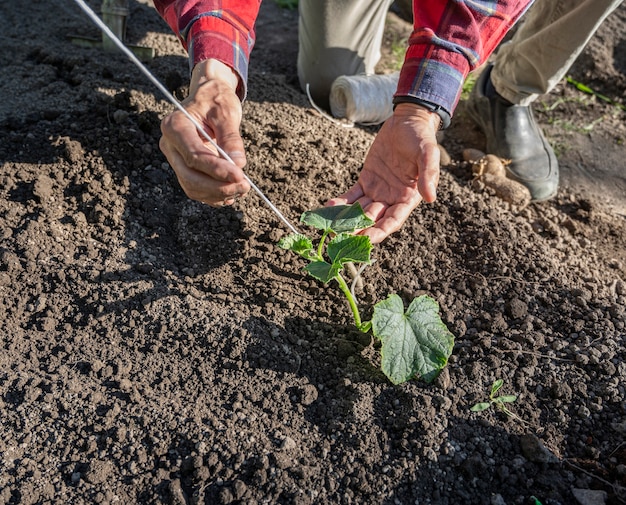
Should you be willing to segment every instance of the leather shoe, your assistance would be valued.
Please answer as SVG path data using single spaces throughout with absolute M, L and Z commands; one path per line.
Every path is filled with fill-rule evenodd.
M 467 103 L 466 108 L 470 116 L 484 132 L 487 142 L 487 152 L 512 161 L 506 168 L 508 177 L 521 183 L 529 189 L 533 200 L 537 201 L 551 199 L 557 192 L 559 180 L 558 162 L 552 148 L 547 141 L 535 120 L 531 107 L 512 104 L 499 95 L 491 83 L 490 74 L 493 66 L 489 65 L 481 74 L 477 80 Z

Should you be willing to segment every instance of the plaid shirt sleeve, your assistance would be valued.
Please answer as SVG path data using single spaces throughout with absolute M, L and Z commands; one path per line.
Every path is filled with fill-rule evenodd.
M 414 28 L 409 40 L 409 45 L 401 72 L 395 98 L 411 97 L 442 108 L 450 117 L 458 103 L 463 84 L 469 72 L 484 63 L 513 25 L 531 4 L 532 0 L 517 1 L 513 0 L 449 0 L 433 1 L 413 0 Z
M 157 10 L 178 37 L 188 54 L 191 70 L 198 63 L 207 59 L 216 59 L 231 67 L 240 76 L 239 95 L 242 100 L 246 94 L 249 58 L 255 39 L 254 24 L 258 14 L 261 0 L 153 0 Z

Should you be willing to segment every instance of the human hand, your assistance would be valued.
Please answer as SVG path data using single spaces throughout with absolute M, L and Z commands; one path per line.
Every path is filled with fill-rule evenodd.
M 414 104 L 403 103 L 396 106 L 393 116 L 384 123 L 374 141 L 367 155 L 357 183 L 344 194 L 328 201 L 327 205 L 351 204 L 358 200 L 368 216 L 376 221 L 375 225 L 359 232 L 364 235 L 368 235 L 373 243 L 382 242 L 386 237 L 400 228 L 411 213 L 422 200 L 430 203 L 436 200 L 436 189 L 439 181 L 440 153 L 437 143 L 436 135 L 440 120 L 438 115 Z
M 191 199 L 200 201 L 213 206 L 231 205 L 237 197 L 245 195 L 249 191 L 250 187 L 242 169 L 246 163 L 243 141 L 239 132 L 242 115 L 241 103 L 236 91 L 238 84 L 238 77 L 229 67 L 217 60 L 208 60 L 197 64 L 192 73 L 189 96 L 182 103 L 188 112 L 204 127 L 206 131 L 231 158 L 234 164 L 220 156 L 215 147 L 202 137 L 192 122 L 182 112 L 177 110 L 164 118 L 161 124 L 162 136 L 160 143 L 160 148 L 175 172 L 182 189 Z

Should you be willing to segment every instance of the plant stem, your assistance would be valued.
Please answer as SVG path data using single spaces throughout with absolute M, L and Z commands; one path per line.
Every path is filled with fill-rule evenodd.
M 329 232 L 325 231 L 324 231 L 320 240 L 318 247 L 317 253 L 320 260 L 323 260 L 323 253 L 325 240 Z
M 354 318 L 356 327 L 361 331 L 362 324 L 360 314 L 357 305 L 348 285 L 339 272 L 335 278 L 339 284 L 340 288 L 346 297 L 352 311 Z

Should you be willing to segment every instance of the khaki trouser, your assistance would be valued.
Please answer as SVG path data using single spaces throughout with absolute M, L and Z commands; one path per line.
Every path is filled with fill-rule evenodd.
M 331 85 L 336 78 L 343 75 L 350 76 L 365 73 L 373 74 L 375 67 L 379 60 L 386 15 L 393 0 L 299 0 L 299 27 L 298 77 L 303 91 L 309 83 L 312 97 L 317 104 L 325 108 L 329 105 L 328 98 Z
M 536 0 L 510 42 L 501 45 L 497 52 L 494 68 L 491 74 L 491 80 L 497 92 L 511 102 L 520 105 L 529 105 L 540 95 L 548 93 L 561 81 L 570 67 L 603 21 L 623 0 Z
M 540 95 L 549 92 L 562 78 L 604 19 L 620 4 L 622 0 L 536 0 L 512 39 L 499 48 L 491 80 L 499 93 L 513 103 L 528 105 Z M 379 59 L 386 14 L 393 0 L 300 0 L 298 75 L 301 87 L 305 90 L 308 83 L 314 101 L 327 109 L 329 92 L 333 81 L 339 76 L 372 73 Z

